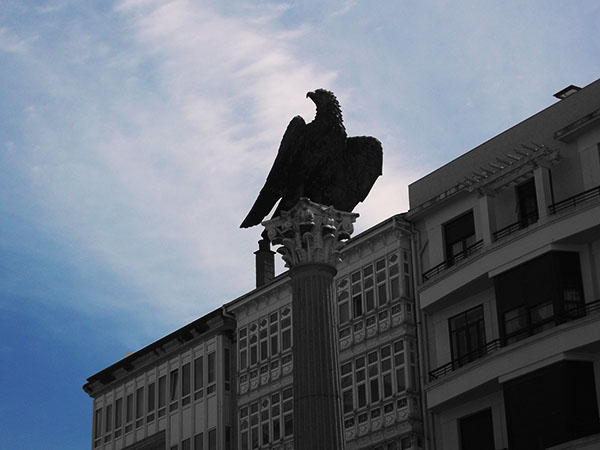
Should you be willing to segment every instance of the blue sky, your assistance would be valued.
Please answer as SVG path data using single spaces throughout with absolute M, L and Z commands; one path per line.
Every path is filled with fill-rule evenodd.
M 551 95 L 570 84 L 584 86 L 600 77 L 599 5 L 597 1 L 333 1 L 321 2 L 138 0 L 82 2 L 2 0 L 0 4 L 0 317 L 0 449 L 89 449 L 92 400 L 80 389 L 86 378 L 117 360 L 253 288 L 253 253 L 261 230 L 238 228 L 262 185 L 289 119 L 300 113 L 308 122 L 314 115 L 314 105 L 304 97 L 307 91 L 325 86 L 339 97 L 349 135 L 376 135 L 384 144 L 384 172 L 366 202 L 358 206 L 358 232 L 407 208 L 407 184 L 556 101 Z

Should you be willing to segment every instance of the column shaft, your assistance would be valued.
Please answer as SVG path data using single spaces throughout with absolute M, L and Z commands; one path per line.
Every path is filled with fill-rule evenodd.
M 308 263 L 293 267 L 290 271 L 293 290 L 293 335 L 294 381 L 294 450 L 343 450 L 344 445 L 339 387 L 339 367 L 333 305 L 333 278 L 336 272 L 335 268 L 327 264 L 317 263 Z

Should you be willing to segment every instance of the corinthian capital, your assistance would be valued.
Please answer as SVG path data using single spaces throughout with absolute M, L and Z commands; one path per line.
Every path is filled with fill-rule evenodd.
M 335 266 L 340 259 L 339 253 L 353 231 L 353 224 L 359 215 L 355 213 L 344 212 L 313 202 L 306 198 L 301 198 L 295 206 L 289 211 L 284 211 L 276 218 L 262 222 L 273 245 L 281 245 L 276 251 L 281 254 L 287 268 L 291 268 L 301 264 L 310 263 L 323 263 Z

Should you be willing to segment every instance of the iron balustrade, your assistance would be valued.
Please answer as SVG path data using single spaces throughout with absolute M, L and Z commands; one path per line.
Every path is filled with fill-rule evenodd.
M 560 211 L 573 207 L 574 207 L 578 204 L 583 203 L 595 198 L 600 198 L 600 186 L 590 189 L 558 202 L 552 203 L 548 208 L 549 214 L 555 214 Z
M 474 350 L 467 354 L 453 360 L 448 363 L 429 372 L 429 382 L 434 381 L 440 377 L 452 372 L 455 370 L 487 355 L 494 352 L 502 347 L 500 339 L 495 339 Z
M 467 354 L 453 360 L 429 372 L 429 383 L 452 372 L 470 363 L 513 343 L 513 341 L 509 342 L 503 341 L 498 338 L 489 342 Z M 564 312 L 553 316 L 555 325 L 570 322 L 585 317 L 591 313 L 600 311 L 600 299 L 590 303 L 572 302 L 565 302 L 565 306 L 568 306 Z M 543 330 L 529 334 L 527 337 L 537 334 Z
M 447 259 L 441 263 L 423 273 L 422 276 L 423 282 L 424 282 L 430 279 L 434 276 L 444 271 L 459 262 L 465 259 L 480 250 L 483 246 L 483 240 L 480 240 L 472 245 L 466 248 L 466 249 Z
M 533 224 L 537 222 L 539 218 L 537 212 L 536 214 L 524 217 L 520 219 L 516 222 L 509 225 L 498 230 L 493 233 L 493 240 L 496 241 L 505 237 L 517 231 L 528 227 Z

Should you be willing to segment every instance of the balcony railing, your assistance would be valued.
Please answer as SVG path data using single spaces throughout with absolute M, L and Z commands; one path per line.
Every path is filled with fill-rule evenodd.
M 429 380 L 430 382 L 455 370 L 471 362 L 481 358 L 489 354 L 494 352 L 502 347 L 500 339 L 495 339 L 467 354 L 455 359 L 448 363 L 429 372 Z
M 505 346 L 511 345 L 514 341 L 507 342 L 500 339 L 496 339 L 489 342 L 469 353 L 453 360 L 448 363 L 429 372 L 429 383 L 456 370 L 470 363 L 496 351 Z M 585 303 L 569 304 L 567 310 L 560 314 L 554 315 L 554 326 L 564 323 L 574 321 L 586 316 L 592 313 L 600 311 L 600 299 L 590 303 Z M 548 328 L 542 328 L 537 331 L 533 331 L 527 337 L 537 334 Z
M 427 281 L 436 275 L 446 270 L 454 265 L 459 262 L 467 258 L 478 251 L 483 247 L 483 240 L 480 240 L 464 250 L 460 252 L 455 255 L 423 273 L 422 278 L 423 282 Z
M 555 214 L 560 211 L 570 208 L 574 207 L 579 204 L 586 202 L 595 198 L 600 198 L 600 186 L 590 189 L 556 203 L 551 204 L 548 208 L 549 214 Z
M 509 225 L 498 230 L 493 233 L 493 240 L 496 241 L 516 232 L 517 231 L 528 227 L 538 221 L 538 214 L 536 214 L 524 217 L 520 219 L 516 222 Z

